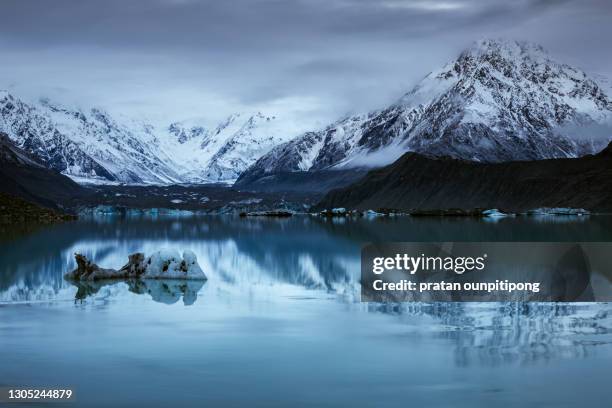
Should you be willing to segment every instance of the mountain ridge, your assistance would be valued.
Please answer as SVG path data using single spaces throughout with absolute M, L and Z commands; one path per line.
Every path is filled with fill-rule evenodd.
M 83 109 L 62 106 L 48 99 L 35 103 L 25 101 L 5 91 L 0 91 L 0 131 L 7 133 L 16 146 L 33 155 L 47 167 L 58 171 L 82 183 L 158 184 L 236 182 L 236 187 L 247 188 L 262 179 L 276 174 L 285 180 L 301 180 L 306 178 L 287 176 L 293 172 L 362 171 L 387 165 L 409 150 L 434 157 L 445 156 L 481 162 L 499 162 L 581 156 L 599 151 L 612 136 L 612 101 L 604 88 L 581 70 L 554 61 L 540 46 L 525 42 L 498 40 L 481 40 L 459 54 L 455 60 L 430 73 L 414 87 L 387 107 L 367 113 L 345 117 L 320 130 L 308 131 L 291 119 L 260 112 L 235 113 L 214 127 L 196 121 L 172 121 L 168 126 L 154 126 L 145 121 L 120 118 L 98 108 Z
M 601 150 L 612 135 L 612 131 L 604 138 L 588 136 L 589 126 L 607 126 L 612 130 L 612 102 L 601 87 L 581 70 L 553 61 L 541 47 L 530 43 L 498 40 L 482 40 L 460 54 L 458 58 L 428 75 L 395 103 L 384 109 L 343 119 L 318 132 L 309 132 L 283 145 L 278 146 L 262 157 L 238 178 L 238 184 L 247 184 L 259 178 L 278 172 L 316 170 L 353 167 L 378 167 L 390 163 L 409 150 L 432 156 L 447 156 L 474 161 L 497 162 L 520 160 L 537 160 L 560 157 L 577 157 Z
M 200 124 L 174 121 L 167 126 L 155 126 L 140 120 L 114 117 L 101 108 L 84 109 L 67 107 L 44 98 L 37 103 L 25 101 L 6 91 L 0 91 L 0 131 L 5 132 L 17 146 L 34 155 L 47 167 L 58 171 L 80 182 L 93 183 L 162 184 L 232 182 L 259 157 L 276 145 L 300 133 L 300 127 L 274 115 L 266 115 L 260 112 L 243 112 L 232 115 L 216 127 L 208 128 Z

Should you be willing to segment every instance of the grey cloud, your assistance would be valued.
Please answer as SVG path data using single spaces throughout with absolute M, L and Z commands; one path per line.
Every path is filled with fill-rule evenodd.
M 32 94 L 50 92 L 58 88 L 79 102 L 110 106 L 117 110 L 155 115 L 221 117 L 234 110 L 271 105 L 278 107 L 280 101 L 317 100 L 318 118 L 339 116 L 348 111 L 372 109 L 393 100 L 426 73 L 452 58 L 472 41 L 487 36 L 521 38 L 543 43 L 553 54 L 605 74 L 610 70 L 611 59 L 606 39 L 612 37 L 612 4 L 603 0 L 516 0 L 252 0 L 214 1 L 180 0 L 122 0 L 88 1 L 66 0 L 4 0 L 0 15 L 1 87 L 17 84 L 14 89 Z

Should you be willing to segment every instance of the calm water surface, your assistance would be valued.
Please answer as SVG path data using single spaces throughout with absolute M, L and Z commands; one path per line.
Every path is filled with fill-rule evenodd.
M 254 406 L 418 406 L 422 407 L 527 406 L 547 407 L 606 406 L 612 403 L 612 304 L 408 304 L 396 305 L 359 303 L 359 250 L 364 243 L 375 241 L 612 241 L 612 217 L 506 219 L 493 222 L 471 219 L 429 218 L 364 219 L 340 222 L 304 217 L 285 219 L 241 219 L 233 217 L 150 217 L 120 218 L 109 216 L 34 230 L 3 229 L 0 235 L 0 386 L 58 386 L 74 388 L 78 400 L 65 406 L 124 406 L 130 404 L 149 407 Z M 121 267 L 131 252 L 149 252 L 166 247 L 193 250 L 210 280 L 205 283 L 158 282 L 143 284 L 131 282 L 77 287 L 61 279 L 64 272 L 74 267 L 73 252 L 82 252 L 104 267 Z

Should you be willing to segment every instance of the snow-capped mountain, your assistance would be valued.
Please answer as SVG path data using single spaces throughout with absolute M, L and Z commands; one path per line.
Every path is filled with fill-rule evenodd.
M 530 43 L 496 40 L 482 40 L 460 54 L 457 60 L 426 76 L 419 84 L 388 108 L 366 114 L 347 117 L 320 131 L 306 133 L 266 154 L 241 176 L 240 180 L 252 180 L 275 172 L 300 171 L 355 167 L 377 167 L 390 163 L 409 150 L 433 156 L 447 156 L 469 160 L 490 162 L 575 157 L 602 150 L 612 136 L 612 101 L 598 84 L 581 70 L 553 61 L 541 47 Z
M 603 149 L 612 134 L 612 102 L 607 95 L 609 84 L 602 86 L 578 69 L 553 61 L 541 47 L 526 43 L 484 40 L 465 51 L 456 60 L 426 77 L 413 89 L 388 108 L 366 114 L 347 117 L 319 131 L 303 133 L 305 129 L 292 120 L 265 113 L 241 113 L 230 116 L 220 124 L 209 126 L 205 120 L 174 122 L 167 126 L 156 127 L 142 121 L 113 116 L 101 109 L 69 108 L 47 100 L 27 102 L 5 91 L 0 91 L 0 131 L 5 132 L 17 146 L 32 154 L 42 163 L 79 181 L 93 181 L 135 183 L 176 183 L 225 182 L 256 178 L 275 172 L 319 170 L 333 168 L 376 167 L 390 163 L 407 150 L 437 156 L 448 156 L 470 160 L 491 162 L 580 156 Z
M 180 143 L 174 143 L 171 138 L 164 138 L 164 150 L 174 157 L 181 157 L 181 165 L 184 169 L 184 177 L 189 180 L 214 182 L 219 181 L 233 181 L 260 157 L 276 146 L 283 143 L 300 134 L 304 129 L 299 127 L 295 122 L 280 118 L 274 115 L 268 115 L 258 112 L 254 114 L 241 113 L 233 114 L 212 130 L 206 130 L 188 123 L 173 124 L 167 130 L 175 136 Z
M 131 123 L 131 127 L 116 121 L 107 113 L 100 109 L 82 110 L 72 110 L 55 104 L 45 99 L 36 104 L 27 103 L 4 91 L 0 96 L 0 130 L 6 133 L 17 146 L 29 152 L 50 168 L 57 170 L 78 180 L 82 179 L 116 181 L 131 183 L 148 182 L 168 183 L 181 181 L 181 176 L 174 168 L 169 158 L 158 148 L 160 142 L 148 126 Z
M 235 180 L 240 173 L 275 146 L 296 136 L 303 130 L 286 121 L 259 113 L 251 115 L 245 113 L 233 115 L 212 130 L 198 123 L 184 122 L 175 122 L 166 127 L 155 127 L 142 121 L 114 117 L 101 109 L 95 108 L 87 110 L 65 107 L 45 99 L 34 103 L 24 101 L 5 91 L 0 91 L 0 131 L 5 132 L 17 146 L 32 154 L 48 167 L 59 171 L 78 181 L 87 182 L 159 183 L 191 183 L 229 181 Z

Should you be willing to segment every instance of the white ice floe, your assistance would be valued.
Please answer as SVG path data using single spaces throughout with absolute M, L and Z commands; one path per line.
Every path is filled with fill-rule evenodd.
M 206 279 L 205 275 L 198 264 L 196 255 L 191 250 L 185 250 L 182 259 L 177 250 L 163 249 L 151 255 L 145 262 L 146 266 L 146 270 L 143 277 L 151 279 Z
M 384 214 L 376 212 L 376 211 L 370 209 L 366 211 L 365 211 L 364 215 L 369 217 L 373 217 L 380 216 L 384 215 Z
M 486 217 L 499 218 L 512 216 L 512 214 L 503 213 L 497 209 L 490 209 L 482 212 L 482 215 Z

